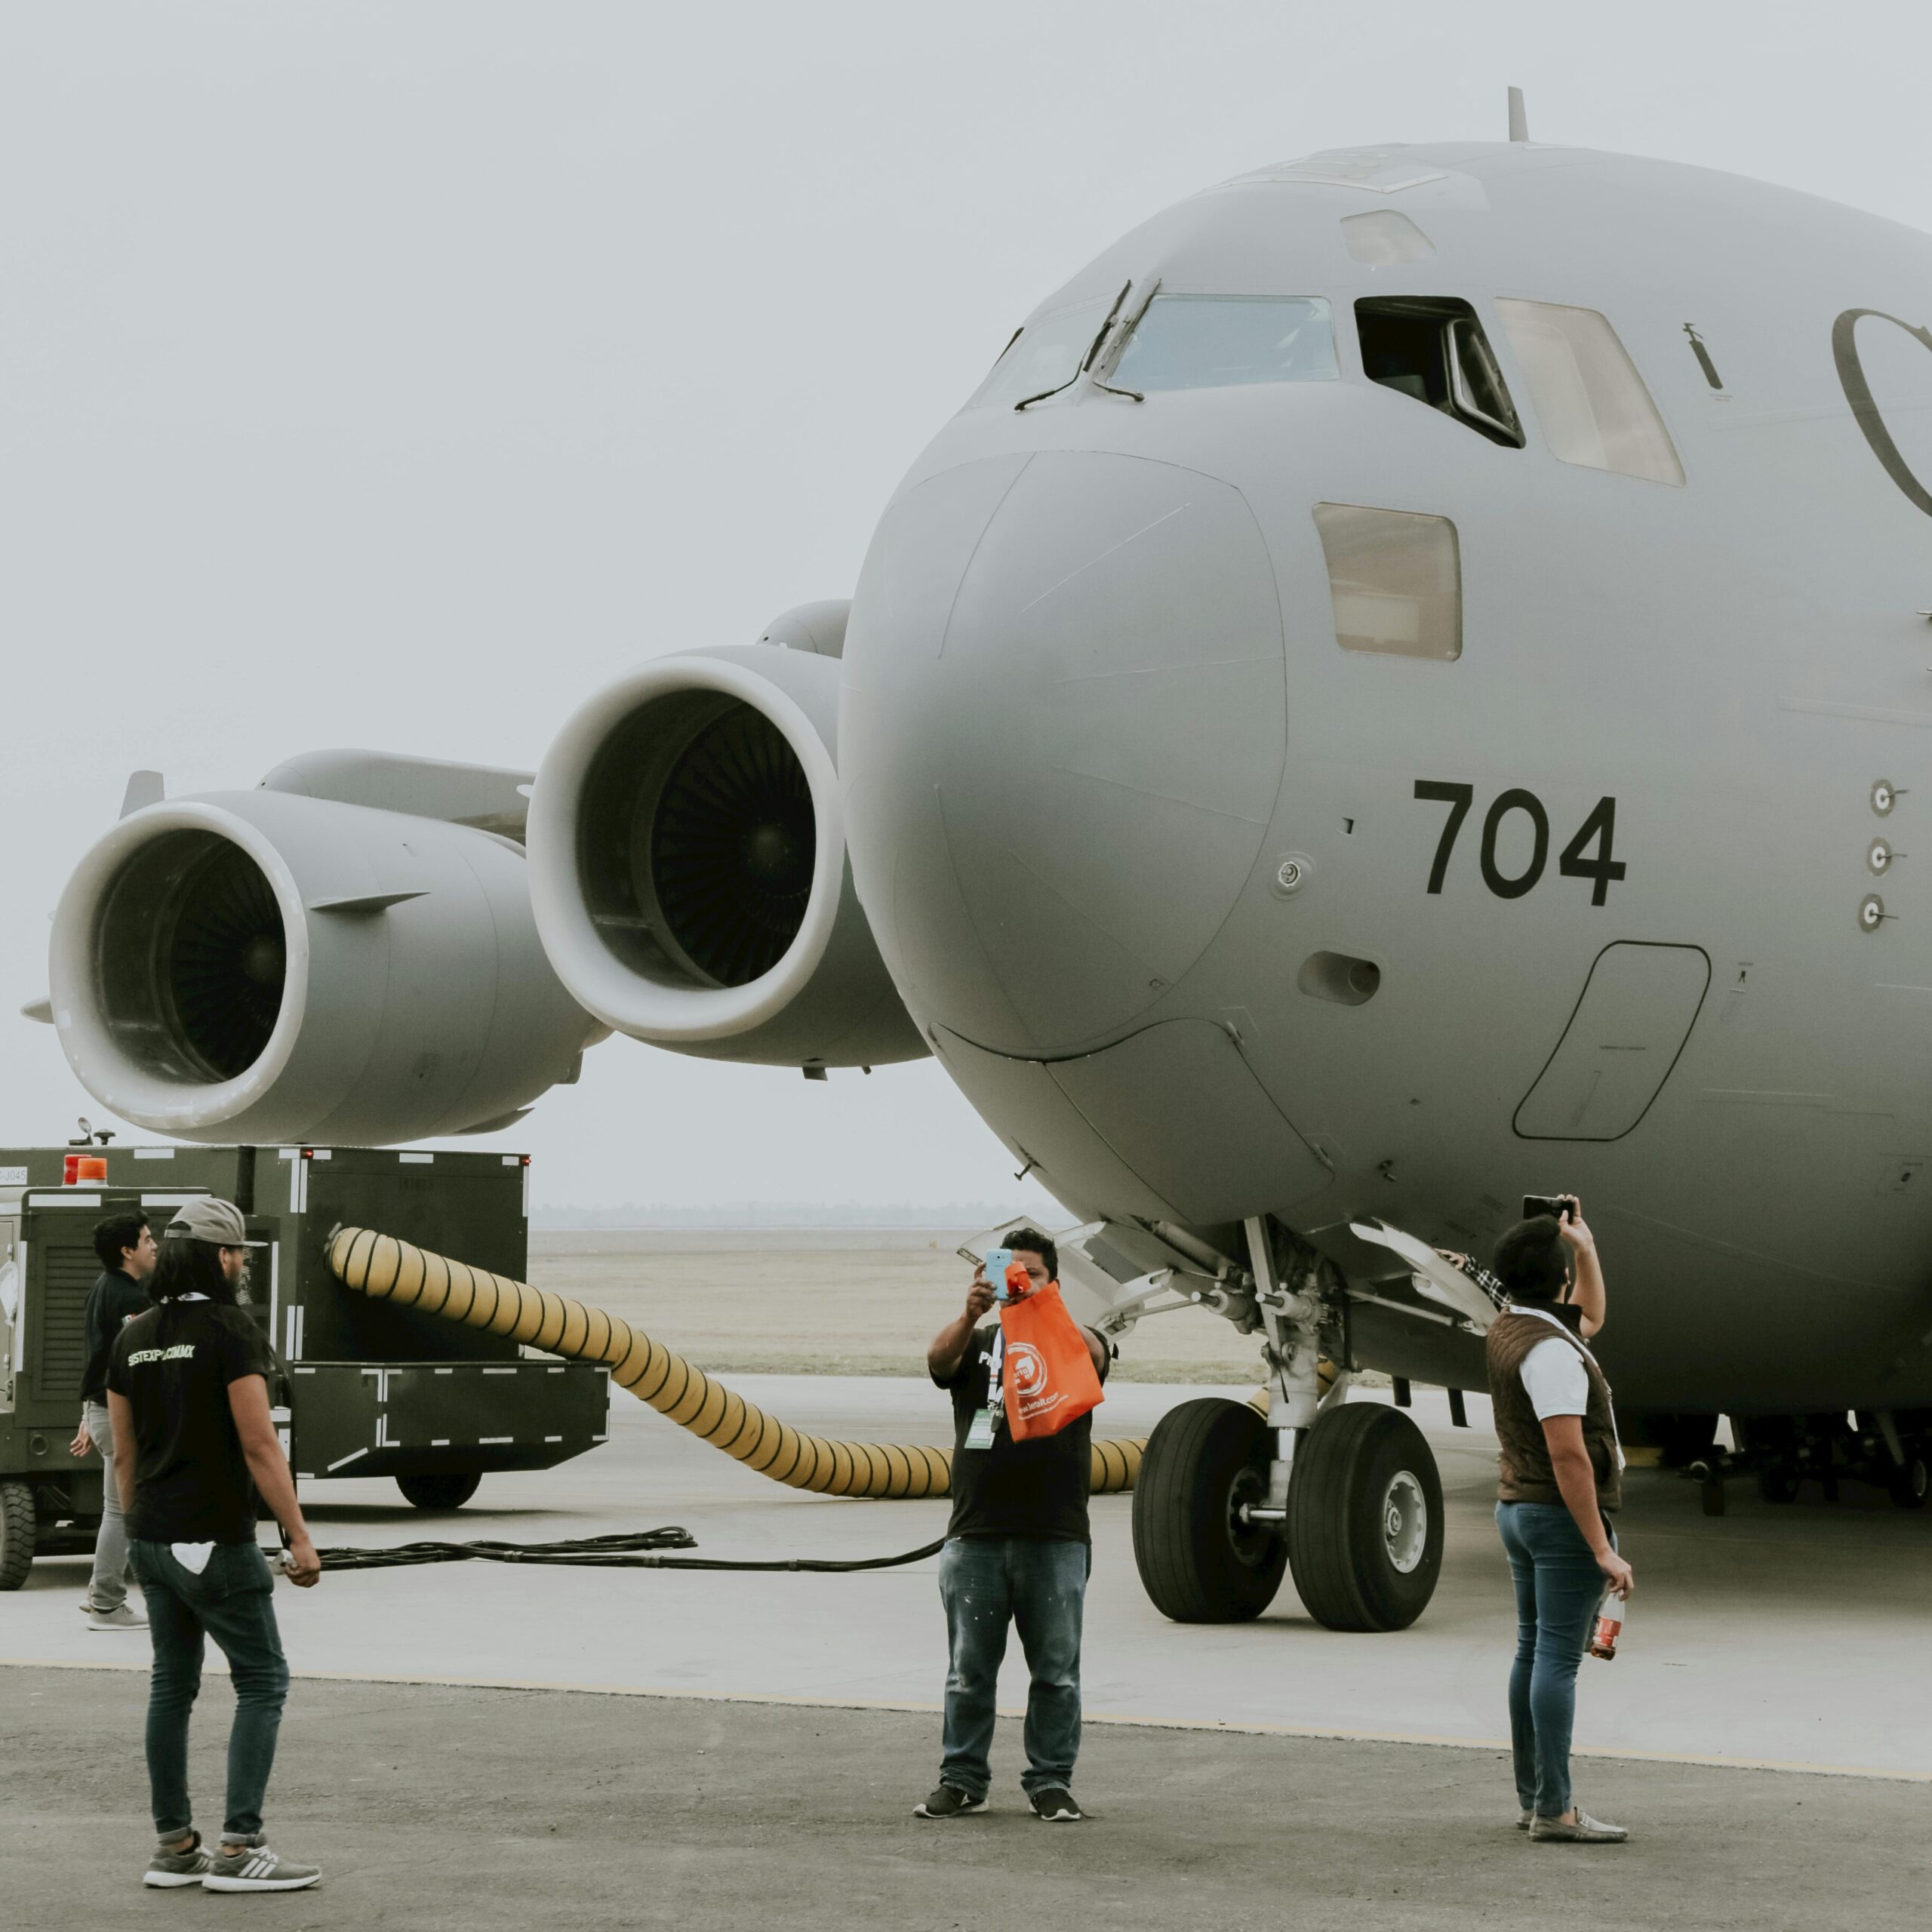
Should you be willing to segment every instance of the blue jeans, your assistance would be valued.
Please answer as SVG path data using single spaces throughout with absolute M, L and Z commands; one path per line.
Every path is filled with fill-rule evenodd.
M 1566 1505 L 1498 1502 L 1496 1516 L 1514 1580 L 1518 1620 L 1518 1644 L 1508 1687 L 1515 1777 L 1520 1806 L 1545 1817 L 1559 1817 L 1571 1807 L 1569 1759 L 1574 1714 L 1576 1674 L 1588 1643 L 1595 1613 L 1607 1582 Z
M 205 1635 L 212 1635 L 228 1660 L 238 1701 L 229 1740 L 224 1843 L 249 1842 L 262 1829 L 261 1808 L 272 1764 L 289 1676 L 272 1606 L 273 1577 L 255 1543 L 218 1543 L 198 1576 L 179 1563 L 168 1544 L 137 1540 L 131 1544 L 132 1561 L 148 1606 L 153 1658 L 145 1740 L 155 1824 L 160 1839 L 177 1841 L 192 1828 L 186 1768 L 189 1720 L 200 1684 Z
M 948 1540 L 940 1557 L 940 1588 L 949 1626 L 949 1659 L 944 1710 L 941 1781 L 983 1800 L 989 1792 L 998 1675 L 1006 1647 L 1008 1621 L 1016 1626 L 1031 1675 L 1023 1743 L 1029 1762 L 1021 1783 L 1028 1793 L 1069 1787 L 1080 1743 L 1081 1706 L 1078 1672 L 1084 1591 L 1091 1562 L 1089 1544 L 1037 1538 L 971 1537 Z
M 109 1412 L 103 1404 L 90 1401 L 84 1405 L 84 1425 L 101 1459 L 103 1467 L 103 1509 L 88 1595 L 88 1607 L 97 1611 L 112 1611 L 124 1604 L 128 1593 L 128 1549 L 115 1465 L 115 1448 Z

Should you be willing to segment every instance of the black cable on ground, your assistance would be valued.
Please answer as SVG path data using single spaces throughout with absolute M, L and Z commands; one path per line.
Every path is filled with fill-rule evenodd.
M 659 1552 L 697 1548 L 696 1539 L 681 1527 L 669 1526 L 646 1531 L 540 1544 L 518 1544 L 488 1540 L 462 1543 L 422 1541 L 379 1549 L 324 1549 L 318 1552 L 324 1571 L 371 1570 L 472 1560 L 516 1564 L 565 1564 L 617 1568 L 682 1568 L 694 1570 L 834 1573 L 862 1571 L 903 1566 L 935 1555 L 943 1547 L 944 1537 L 916 1549 L 887 1557 L 845 1560 L 795 1558 L 740 1561 L 666 1555 Z

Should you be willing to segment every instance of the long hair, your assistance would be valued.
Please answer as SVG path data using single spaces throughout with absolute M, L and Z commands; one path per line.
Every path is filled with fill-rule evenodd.
M 200 1294 L 216 1304 L 235 1306 L 239 1301 L 238 1284 L 229 1281 L 221 1266 L 219 1247 L 214 1243 L 170 1233 L 160 1240 L 156 1266 L 148 1292 L 157 1303 L 170 1303 L 188 1294 Z

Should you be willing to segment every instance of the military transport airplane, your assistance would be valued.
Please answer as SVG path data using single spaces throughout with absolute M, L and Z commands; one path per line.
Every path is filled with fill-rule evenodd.
M 1026 1169 L 1083 1220 L 1080 1266 L 1128 1321 L 1195 1297 L 1261 1338 L 1273 1407 L 1189 1404 L 1153 1438 L 1136 1503 L 1137 1550 L 1157 1603 L 1184 1620 L 1254 1615 L 1292 1567 L 1311 1612 L 1338 1627 L 1394 1628 L 1427 1602 L 1441 1550 L 1441 1493 L 1425 1441 L 1398 1407 L 1321 1400 L 1317 1358 L 1463 1389 L 1481 1386 L 1481 1315 L 1415 1242 L 1479 1250 L 1531 1189 L 1580 1192 L 1607 1249 L 1616 1306 L 1601 1349 L 1630 1435 L 1692 1459 L 1727 1413 L 1766 1494 L 1788 1497 L 1803 1474 L 1860 1474 L 1924 1501 L 1932 1414 L 1932 238 L 1810 196 L 1700 169 L 1518 140 L 1331 152 L 1241 176 L 1158 214 L 1080 270 L 1031 315 L 887 505 L 851 601 L 789 612 L 755 643 L 660 657 L 588 701 L 528 776 L 345 752 L 297 759 L 251 790 L 140 803 L 82 859 L 56 915 L 50 1010 L 75 1073 L 99 1102 L 154 1131 L 195 1139 L 384 1142 L 507 1124 L 608 1029 L 684 1053 L 826 1070 L 934 1054 Z

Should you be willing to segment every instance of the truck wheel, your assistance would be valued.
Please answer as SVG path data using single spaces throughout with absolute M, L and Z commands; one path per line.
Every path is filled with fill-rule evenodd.
M 1278 1534 L 1242 1520 L 1241 1509 L 1265 1500 L 1273 1442 L 1266 1423 L 1251 1406 L 1224 1398 L 1200 1398 L 1182 1404 L 1161 1418 L 1148 1440 L 1133 1497 L 1134 1552 L 1142 1581 L 1156 1608 L 1173 1620 L 1187 1623 L 1235 1622 L 1257 1617 L 1277 1594 L 1286 1565 L 1286 1548 Z
M 1331 1630 L 1385 1632 L 1407 1628 L 1430 1601 L 1439 1574 L 1444 1542 L 1443 1494 L 1435 1460 L 1423 1433 L 1404 1413 L 1377 1403 L 1346 1404 L 1318 1417 L 1297 1451 L 1288 1499 L 1287 1547 L 1297 1590 L 1314 1620 Z
M 0 1483 L 0 1592 L 20 1589 L 28 1577 L 35 1550 L 36 1537 L 36 1515 L 32 1489 L 25 1481 L 8 1481 Z
M 478 1472 L 451 1472 L 398 1476 L 395 1480 L 405 1500 L 417 1509 L 432 1512 L 451 1512 L 460 1508 L 475 1494 L 481 1480 Z

